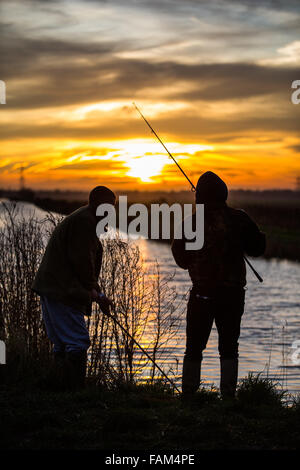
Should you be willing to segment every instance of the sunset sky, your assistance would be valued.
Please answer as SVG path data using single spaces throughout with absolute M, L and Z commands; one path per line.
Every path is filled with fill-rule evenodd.
M 1 134 L 0 187 L 15 187 L 19 186 L 20 166 L 24 167 L 26 185 L 35 189 L 56 188 L 86 190 L 98 184 L 104 184 L 118 191 L 133 189 L 148 190 L 173 190 L 187 188 L 185 180 L 132 106 L 134 100 L 194 182 L 201 173 L 209 169 L 218 173 L 233 188 L 294 188 L 296 177 L 300 175 L 300 105 L 291 104 L 291 82 L 300 78 L 300 2 L 296 0 L 203 0 L 119 0 L 27 1 L 1 0 L 0 4 L 1 14 L 1 78 L 7 84 L 7 104 L 0 106 Z

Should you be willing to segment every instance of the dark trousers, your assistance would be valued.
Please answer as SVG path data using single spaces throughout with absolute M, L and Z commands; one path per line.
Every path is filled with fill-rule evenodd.
M 218 348 L 221 359 L 234 359 L 238 358 L 238 341 L 240 333 L 240 327 L 241 319 L 244 309 L 244 304 L 245 292 L 243 288 L 221 288 L 211 292 L 205 290 L 193 287 L 190 294 L 187 312 L 187 322 L 186 333 L 187 335 L 185 357 L 188 360 L 197 361 L 202 359 L 202 353 L 206 346 L 210 335 L 214 319 L 218 333 Z

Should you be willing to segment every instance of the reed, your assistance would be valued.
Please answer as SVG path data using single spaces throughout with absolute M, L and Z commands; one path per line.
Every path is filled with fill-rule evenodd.
M 0 251 L 1 255 L 0 276 L 0 294 L 2 335 L 6 343 L 9 361 L 15 371 L 32 369 L 32 363 L 39 361 L 43 369 L 51 359 L 51 346 L 45 332 L 38 295 L 32 291 L 31 286 L 42 257 L 47 241 L 52 231 L 61 218 L 51 214 L 43 220 L 38 220 L 34 213 L 24 214 L 17 203 L 1 203 L 0 212 L 2 223 L 0 230 Z M 117 238 L 103 241 L 104 252 L 103 263 L 99 283 L 103 292 L 114 301 L 114 314 L 120 323 L 136 341 L 143 345 L 154 361 L 161 359 L 166 352 L 171 340 L 173 341 L 178 329 L 181 315 L 180 306 L 175 288 L 170 286 L 171 277 L 161 276 L 158 263 L 147 271 L 137 246 Z M 91 339 L 91 346 L 88 352 L 88 360 L 87 375 L 89 380 L 104 386 L 113 387 L 126 383 L 153 381 L 158 379 L 155 368 L 122 330 L 108 317 L 103 314 L 95 303 L 91 315 L 87 321 Z

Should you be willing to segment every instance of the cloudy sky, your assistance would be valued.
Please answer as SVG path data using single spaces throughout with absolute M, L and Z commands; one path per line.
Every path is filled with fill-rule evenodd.
M 1 26 L 1 79 L 7 83 L 7 104 L 0 107 L 1 133 L 0 186 L 13 187 L 18 185 L 20 169 L 23 165 L 27 186 L 36 188 L 87 189 L 96 184 L 105 184 L 117 190 L 136 189 L 185 189 L 186 183 L 132 106 L 134 100 L 195 183 L 200 173 L 209 169 L 219 173 L 232 188 L 294 188 L 296 176 L 300 174 L 300 107 L 291 103 L 291 83 L 300 78 L 300 2 L 296 0 L 60 0 L 0 0 Z

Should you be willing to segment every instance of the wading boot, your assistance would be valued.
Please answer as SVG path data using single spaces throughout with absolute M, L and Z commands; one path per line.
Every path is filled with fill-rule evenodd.
M 238 374 L 238 359 L 220 359 L 221 370 L 221 374 L 220 387 L 222 398 L 234 398 L 236 390 Z
M 85 385 L 86 368 L 87 360 L 87 352 L 84 350 L 80 351 L 74 351 L 66 353 L 66 364 L 67 386 L 68 390 L 73 391 L 77 391 L 83 389 Z
M 54 389 L 58 391 L 64 391 L 66 387 L 65 376 L 65 360 L 66 360 L 64 351 L 54 351 L 53 354 L 54 364 L 54 368 L 52 380 Z
M 45 375 L 41 376 L 38 383 L 40 388 L 52 391 L 59 392 L 64 391 L 66 387 L 65 379 L 66 375 L 65 370 L 65 355 L 64 351 L 54 351 L 49 367 L 45 371 Z
M 182 398 L 189 400 L 194 396 L 200 385 L 201 367 L 201 360 L 191 360 L 184 358 L 183 364 L 182 379 Z

